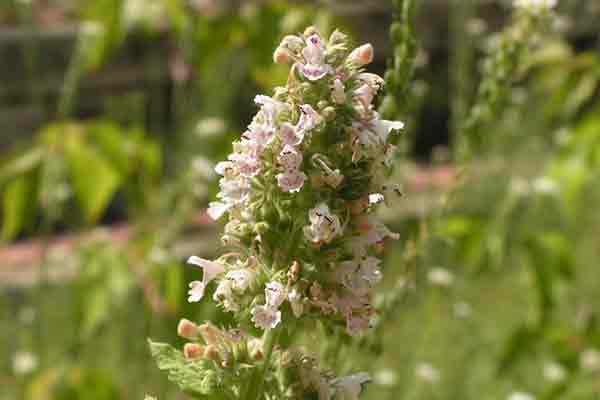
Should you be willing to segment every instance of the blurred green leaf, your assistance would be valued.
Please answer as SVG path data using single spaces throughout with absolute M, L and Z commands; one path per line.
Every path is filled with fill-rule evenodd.
M 108 205 L 113 196 L 118 189 L 122 182 L 122 178 L 118 172 L 98 151 L 78 140 L 75 140 L 68 143 L 66 150 L 66 155 L 70 170 L 76 199 L 81 207 L 85 218 L 88 223 L 94 223 Z
M 36 208 L 36 175 L 33 171 L 16 178 L 8 184 L 3 194 L 3 209 L 2 240 L 10 240 L 17 236 L 33 218 Z

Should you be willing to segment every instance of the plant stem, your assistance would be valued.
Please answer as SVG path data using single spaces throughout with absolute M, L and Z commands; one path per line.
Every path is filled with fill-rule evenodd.
M 270 359 L 274 348 L 278 341 L 280 329 L 273 329 L 266 331 L 263 337 L 264 357 L 263 363 L 261 367 L 256 369 L 251 380 L 250 381 L 246 391 L 245 400 L 260 400 L 263 396 L 263 390 L 265 375 L 270 363 Z

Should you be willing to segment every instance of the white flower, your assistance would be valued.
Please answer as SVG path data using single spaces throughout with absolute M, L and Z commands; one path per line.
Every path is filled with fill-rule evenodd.
M 188 302 L 192 303 L 193 302 L 199 302 L 202 298 L 204 294 L 204 290 L 205 288 L 204 284 L 200 281 L 193 281 L 189 283 L 190 290 L 188 292 Z
M 233 205 L 234 204 L 229 204 L 221 202 L 210 202 L 207 211 L 207 213 L 211 219 L 215 220 L 215 221 L 221 218 Z
M 544 365 L 543 370 L 543 374 L 545 379 L 551 382 L 556 383 L 563 382 L 567 375 L 566 369 L 560 364 L 556 362 L 549 362 Z
M 239 269 L 235 270 L 230 270 L 224 277 L 232 282 L 232 288 L 240 293 L 245 292 L 249 286 L 254 276 L 254 273 L 248 269 Z
M 278 309 L 283 302 L 287 296 L 287 292 L 285 287 L 279 282 L 274 281 L 267 284 L 265 290 L 266 302 L 266 306 L 274 309 Z
M 429 383 L 435 383 L 439 382 L 440 378 L 440 372 L 434 367 L 428 363 L 419 363 L 416 368 L 415 371 L 417 377 Z
M 324 63 L 324 58 L 325 48 L 319 35 L 313 34 L 306 39 L 306 46 L 302 51 L 305 63 L 300 65 L 299 68 L 302 74 L 309 80 L 314 81 L 321 79 L 331 70 L 331 66 Z
M 528 393 L 518 391 L 512 393 L 508 396 L 508 400 L 535 400 L 535 397 L 532 395 Z
M 304 227 L 304 234 L 307 239 L 314 243 L 330 243 L 334 238 L 342 233 L 341 223 L 338 217 L 330 212 L 329 207 L 324 203 L 322 203 L 309 211 L 309 217 L 310 225 Z
M 240 175 L 247 177 L 252 177 L 256 175 L 260 170 L 260 159 L 252 155 L 237 153 L 229 155 L 229 159 L 237 165 Z
M 298 318 L 302 315 L 304 310 L 304 306 L 300 292 L 295 288 L 290 291 L 288 295 L 288 299 L 291 305 L 292 311 L 295 317 Z
M 12 365 L 15 375 L 25 375 L 30 373 L 34 371 L 38 366 L 38 358 L 33 353 L 26 351 L 18 351 L 14 353 L 12 360 Z
M 387 368 L 379 370 L 375 373 L 374 378 L 374 382 L 379 385 L 384 386 L 396 386 L 398 379 L 397 375 L 395 371 Z
M 369 374 L 363 372 L 348 376 L 335 379 L 331 381 L 331 385 L 335 388 L 335 400 L 358 400 L 360 394 L 362 390 L 362 385 L 366 383 L 371 381 Z
M 203 277 L 202 281 L 194 281 L 189 284 L 190 288 L 188 302 L 197 302 L 203 297 L 206 286 L 220 274 L 225 271 L 225 266 L 220 263 L 200 258 L 192 255 L 188 260 L 187 263 L 201 267 L 203 270 Z
M 332 89 L 332 97 L 335 103 L 339 104 L 343 104 L 346 100 L 346 97 L 345 90 L 343 82 L 339 79 L 335 79 Z
M 287 170 L 295 170 L 299 168 L 303 160 L 302 154 L 292 146 L 286 145 L 280 153 L 277 159 L 280 165 L 284 167 Z
M 258 305 L 253 308 L 251 312 L 252 316 L 252 320 L 255 324 L 255 326 L 264 330 L 274 329 L 281 321 L 281 311 L 274 309 L 270 307 L 261 305 Z
M 376 93 L 374 89 L 368 84 L 364 84 L 356 89 L 353 94 L 355 98 L 359 101 L 365 111 L 369 110 L 371 106 L 373 100 Z
M 454 276 L 449 270 L 440 267 L 436 267 L 431 269 L 428 273 L 427 277 L 430 282 L 435 285 L 447 287 L 451 286 L 454 282 Z
M 297 134 L 303 137 L 305 133 L 310 131 L 316 127 L 321 121 L 321 117 L 313 108 L 313 107 L 307 104 L 300 105 L 300 108 L 302 113 L 296 127 Z
M 303 186 L 305 181 L 307 177 L 302 171 L 294 170 L 288 170 L 287 172 L 281 173 L 276 176 L 278 183 L 279 187 L 285 192 L 293 193 L 295 192 L 299 192 Z
M 369 200 L 369 204 L 371 205 L 375 205 L 380 204 L 380 203 L 385 201 L 385 197 L 383 194 L 379 193 L 372 193 L 374 194 L 369 194 L 368 198 Z
M 523 8 L 538 9 L 547 8 L 545 9 L 550 9 L 554 8 L 558 4 L 558 0 L 514 0 L 515 7 Z
M 290 122 L 286 122 L 281 125 L 279 132 L 281 139 L 284 146 L 297 146 L 301 144 L 303 140 L 304 136 L 304 131 L 297 132 L 296 127 L 289 123 Z
M 591 348 L 583 351 L 580 355 L 580 365 L 583 370 L 590 372 L 595 372 L 600 371 L 600 351 L 596 349 Z
M 348 57 L 348 61 L 354 64 L 359 67 L 366 65 L 372 62 L 374 55 L 374 50 L 372 44 L 365 44 L 353 50 Z

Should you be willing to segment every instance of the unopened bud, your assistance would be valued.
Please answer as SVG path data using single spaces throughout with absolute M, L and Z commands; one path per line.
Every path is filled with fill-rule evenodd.
M 203 353 L 204 358 L 209 360 L 216 361 L 217 361 L 219 357 L 219 353 L 217 347 L 213 345 L 209 345 L 204 348 L 204 355 Z
M 204 348 L 202 345 L 195 343 L 186 343 L 184 346 L 183 351 L 185 358 L 190 360 L 197 359 L 201 358 L 204 354 Z
M 312 26 L 310 26 L 306 28 L 304 32 L 304 37 L 308 38 L 309 37 L 315 34 L 320 36 L 320 35 L 316 27 Z
M 298 280 L 301 270 L 300 264 L 296 261 L 294 261 L 289 270 L 287 275 L 289 280 L 292 282 L 296 282 Z
M 317 104 L 317 108 L 321 110 L 327 107 L 328 106 L 328 102 L 324 100 L 320 100 Z
M 288 49 L 282 47 L 278 47 L 275 51 L 273 55 L 273 59 L 276 64 L 290 64 L 294 61 L 292 55 Z
M 186 319 L 181 319 L 178 325 L 177 329 L 177 333 L 180 337 L 191 340 L 195 340 L 198 335 L 198 326 L 193 322 Z
M 205 343 L 209 345 L 213 345 L 218 343 L 218 339 L 221 333 L 216 327 L 211 324 L 207 322 L 199 326 L 198 327 L 199 332 L 203 339 Z
M 292 35 L 286 35 L 281 42 L 280 47 L 283 47 L 288 49 L 294 52 L 300 51 L 303 46 L 304 46 L 304 42 L 300 37 Z
M 323 110 L 322 114 L 326 121 L 332 121 L 336 116 L 336 112 L 334 107 L 328 106 Z
M 332 46 L 345 43 L 347 40 L 347 35 L 343 33 L 336 29 L 331 35 L 329 39 L 329 42 Z
M 348 60 L 354 64 L 360 67 L 369 64 L 373 61 L 374 53 L 373 46 L 370 44 L 365 44 L 353 50 L 348 57 Z

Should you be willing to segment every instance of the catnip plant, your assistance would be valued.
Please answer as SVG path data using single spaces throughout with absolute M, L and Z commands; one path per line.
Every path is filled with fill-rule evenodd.
M 320 324 L 356 337 L 368 330 L 375 311 L 372 303 L 373 289 L 382 278 L 380 254 L 385 240 L 399 238 L 372 215 L 380 203 L 390 204 L 400 193 L 398 187 L 385 183 L 392 164 L 395 147 L 387 139 L 403 127 L 403 122 L 383 120 L 372 103 L 385 81 L 377 75 L 364 70 L 373 59 L 373 48 L 369 43 L 351 50 L 347 35 L 336 30 L 327 40 L 312 26 L 302 34 L 285 36 L 274 53 L 274 62 L 291 66 L 286 86 L 275 88 L 273 96 L 257 95 L 255 101 L 259 110 L 239 140 L 233 143 L 233 152 L 214 168 L 220 176 L 218 200 L 209 204 L 208 215 L 215 220 L 227 219 L 221 241 L 229 250 L 214 261 L 193 256 L 187 262 L 202 271 L 202 280 L 191 281 L 188 302 L 198 302 L 209 296 L 223 310 L 231 313 L 237 326 L 231 328 L 219 327 L 209 321 L 200 324 L 184 319 L 179 324 L 177 333 L 188 341 L 181 351 L 165 344 L 151 342 L 151 349 L 160 369 L 167 370 L 170 378 L 186 392 L 198 398 L 255 400 L 260 399 L 357 399 L 369 377 L 365 372 L 339 378 L 322 367 L 314 356 L 293 348 L 293 337 Z

